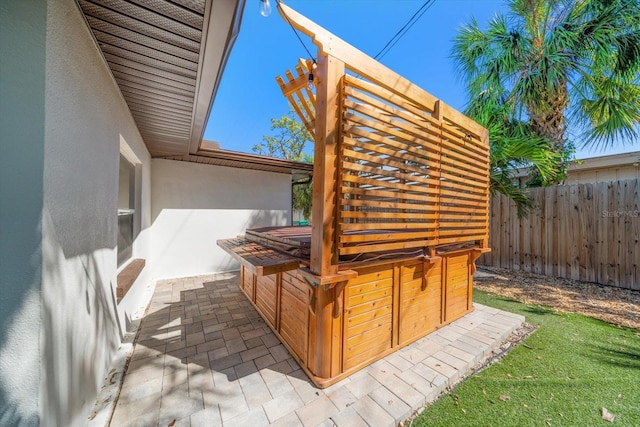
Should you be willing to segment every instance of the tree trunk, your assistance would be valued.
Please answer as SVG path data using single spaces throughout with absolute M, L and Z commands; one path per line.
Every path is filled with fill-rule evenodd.
M 533 105 L 528 106 L 528 111 L 532 128 L 539 135 L 550 139 L 557 150 L 561 152 L 566 141 L 564 136 L 567 128 L 565 120 L 564 113 L 568 105 L 568 97 L 566 85 L 563 85 L 556 91 L 545 94 L 542 101 Z

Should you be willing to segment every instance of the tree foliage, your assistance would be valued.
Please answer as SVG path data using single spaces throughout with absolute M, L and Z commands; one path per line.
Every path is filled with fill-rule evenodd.
M 640 4 L 635 0 L 511 0 L 508 15 L 496 15 L 484 32 L 475 20 L 462 28 L 454 41 L 453 55 L 459 70 L 467 85 L 471 109 L 479 109 L 478 103 L 490 99 L 509 107 L 515 119 L 528 122 L 536 134 L 549 139 L 554 145 L 561 146 L 566 142 L 567 118 L 572 120 L 583 127 L 588 142 L 609 144 L 615 141 L 637 140 L 640 115 Z
M 279 118 L 271 118 L 271 130 L 275 135 L 264 135 L 262 142 L 253 146 L 253 151 L 261 155 L 286 159 L 296 161 L 304 161 L 304 149 L 309 142 L 313 143 L 313 139 L 303 124 L 298 120 L 293 112 L 288 113 Z
M 459 73 L 466 85 L 469 99 L 466 113 L 491 129 L 492 171 L 492 190 L 509 192 L 508 176 L 503 169 L 518 165 L 532 165 L 540 184 L 545 185 L 563 179 L 566 165 L 572 154 L 573 142 L 567 136 L 568 123 L 582 132 L 581 141 L 585 144 L 604 147 L 617 143 L 638 141 L 640 118 L 640 5 L 637 0 L 510 0 L 508 13 L 495 15 L 484 31 L 475 20 L 461 28 L 455 39 L 452 54 Z
M 301 211 L 305 219 L 308 220 L 311 216 L 313 185 L 311 180 L 300 183 L 294 183 L 293 190 L 293 209 Z M 308 163 L 313 163 L 313 156 L 303 153 L 302 161 Z
M 532 168 L 543 185 L 557 179 L 559 167 L 561 160 L 561 154 L 549 148 L 547 139 L 537 136 L 528 124 L 512 119 L 509 114 L 508 108 L 502 105 L 486 104 L 483 109 L 475 114 L 475 119 L 489 130 L 490 138 L 490 194 L 503 193 L 514 201 L 516 205 L 518 216 L 526 216 L 531 205 L 526 189 L 514 182 L 511 176 L 514 169 L 521 168 Z
M 261 155 L 311 163 L 313 162 L 313 157 L 303 151 L 308 143 L 313 143 L 313 139 L 303 124 L 298 120 L 293 112 L 289 112 L 288 114 L 281 117 L 271 119 L 271 129 L 274 135 L 267 135 L 263 136 L 263 141 L 259 144 L 254 145 L 253 151 Z M 312 198 L 312 183 L 309 179 L 309 182 L 294 183 L 293 188 L 292 209 L 302 211 L 304 218 L 309 219 L 311 214 Z

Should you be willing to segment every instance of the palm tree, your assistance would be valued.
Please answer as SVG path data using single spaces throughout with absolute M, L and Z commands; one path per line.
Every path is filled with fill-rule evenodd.
M 518 164 L 533 166 L 541 184 L 549 184 L 562 179 L 566 163 L 572 153 L 573 143 L 566 137 L 568 123 L 581 131 L 584 143 L 604 147 L 617 143 L 635 142 L 639 137 L 640 109 L 640 5 L 637 0 L 510 0 L 507 14 L 497 14 L 484 32 L 475 20 L 461 29 L 455 39 L 452 53 L 459 72 L 466 84 L 469 98 L 466 113 L 491 129 L 493 177 L 501 181 L 492 181 L 493 191 L 508 191 L 508 168 Z M 507 157 L 517 153 L 513 160 Z
M 497 15 L 483 33 L 476 21 L 463 27 L 454 41 L 453 56 L 467 85 L 471 108 L 481 96 L 491 98 L 510 107 L 515 118 L 528 121 L 536 134 L 548 138 L 556 147 L 562 147 L 566 141 L 567 119 L 575 120 L 587 133 L 587 142 L 596 144 L 637 139 L 640 116 L 640 3 L 636 0 L 511 0 L 509 4 L 510 9 L 507 15 Z
M 559 174 L 559 165 L 562 159 L 561 154 L 549 149 L 547 139 L 536 135 L 529 124 L 513 119 L 507 106 L 495 103 L 489 100 L 482 104 L 482 109 L 467 112 L 489 131 L 490 137 L 490 194 L 494 195 L 499 192 L 512 199 L 516 205 L 518 216 L 523 217 L 527 215 L 531 204 L 527 190 L 514 182 L 511 175 L 515 168 L 532 168 L 543 183 L 552 182 Z

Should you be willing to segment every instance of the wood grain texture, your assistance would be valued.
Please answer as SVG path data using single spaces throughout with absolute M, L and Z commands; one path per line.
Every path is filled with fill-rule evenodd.
M 280 316 L 279 331 L 284 340 L 288 342 L 290 347 L 300 359 L 306 360 L 307 356 L 308 346 L 309 312 L 310 290 L 309 286 L 294 272 L 286 272 L 282 274 L 282 280 L 280 304 Z
M 269 275 L 267 276 L 258 276 L 256 282 L 255 299 L 255 303 L 265 319 L 274 329 L 276 325 L 276 318 L 278 309 L 277 302 L 277 275 Z
M 255 297 L 254 306 L 313 380 L 321 387 L 331 384 L 397 349 L 410 343 L 471 311 L 472 281 L 470 262 L 483 249 L 468 249 L 439 255 L 433 259 L 396 261 L 355 269 L 356 276 L 331 288 L 322 286 L 312 287 L 300 270 L 259 277 L 244 268 L 241 275 L 241 286 L 249 298 L 253 288 Z
M 468 311 L 470 299 L 470 282 L 471 278 L 469 260 L 469 253 L 452 256 L 444 256 L 445 268 L 444 278 L 445 286 L 445 306 L 444 321 L 450 321 L 459 317 Z
M 264 319 L 318 385 L 328 385 L 472 310 L 472 274 L 474 257 L 488 249 L 490 216 L 489 193 L 489 141 L 486 129 L 280 2 L 278 8 L 292 26 L 310 37 L 318 48 L 317 65 L 305 60 L 276 79 L 281 90 L 314 138 L 313 196 L 311 237 L 307 245 L 288 234 L 266 236 L 258 232 L 249 233 L 251 242 L 224 241 L 220 244 L 243 264 L 242 287 Z M 313 69 L 315 93 L 307 88 L 305 78 Z M 293 249 L 298 257 L 305 249 L 308 253 L 292 262 L 283 253 Z
M 583 281 L 592 282 L 629 289 L 640 290 L 638 271 L 640 264 L 640 181 L 630 180 L 530 189 L 531 197 L 534 205 L 528 218 L 518 218 L 513 203 L 500 194 L 491 199 L 491 216 L 490 239 L 493 253 L 481 256 L 478 263 Z
M 247 269 L 257 276 L 269 275 L 284 271 L 294 270 L 298 268 L 301 260 L 255 242 L 239 237 L 240 238 L 218 240 L 217 245 L 242 264 Z
M 342 78 L 344 74 L 344 63 L 332 57 L 320 56 L 318 59 L 317 78 L 320 83 L 317 87 L 316 96 L 316 112 L 314 158 L 313 202 L 312 207 L 312 234 L 310 268 L 314 274 L 323 275 L 336 273 L 338 261 L 335 243 L 336 195 L 338 176 L 337 160 L 340 137 L 340 102 Z
M 433 331 L 442 324 L 441 301 L 442 297 L 441 274 L 441 263 L 438 263 L 427 270 L 422 262 L 402 266 L 400 286 L 399 344 L 407 344 Z
M 352 76 L 345 76 L 343 107 L 344 116 L 341 146 L 339 153 L 340 186 L 337 193 L 338 203 L 337 248 L 340 256 L 350 256 L 423 247 L 456 242 L 478 242 L 479 246 L 488 247 L 489 206 L 488 195 L 488 140 L 485 133 L 478 135 L 468 132 L 462 124 L 458 125 L 447 115 L 451 110 L 443 107 L 436 110 L 435 106 L 445 105 L 438 101 L 432 110 L 421 109 L 407 94 L 400 96 L 378 81 L 366 82 Z
M 350 281 L 345 288 L 345 301 L 344 314 L 345 318 L 343 360 L 344 369 L 348 369 L 385 350 L 391 348 L 392 344 L 393 282 L 393 269 L 387 266 L 359 270 L 359 277 Z

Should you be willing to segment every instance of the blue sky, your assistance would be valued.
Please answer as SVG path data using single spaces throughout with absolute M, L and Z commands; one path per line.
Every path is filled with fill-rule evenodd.
M 219 142 L 224 149 L 252 153 L 252 147 L 262 140 L 262 136 L 270 134 L 270 118 L 281 116 L 289 111 L 288 103 L 281 93 L 274 77 L 295 66 L 299 58 L 308 58 L 308 55 L 288 24 L 281 18 L 276 9 L 275 0 L 271 0 L 273 12 L 267 19 L 259 14 L 259 0 L 247 0 L 240 32 L 228 61 L 203 138 Z M 436 0 L 423 16 L 380 61 L 387 66 L 453 107 L 462 111 L 466 102 L 463 83 L 457 78 L 450 55 L 451 45 L 457 29 L 474 18 L 484 25 L 500 10 L 505 10 L 505 0 Z M 287 0 L 287 4 L 352 45 L 374 57 L 423 4 L 425 0 Z M 640 149 L 640 146 L 625 146 L 607 150 L 604 155 Z M 599 151 L 579 150 L 576 157 L 581 158 L 603 154 Z M 306 36 L 300 35 L 314 57 L 317 49 Z

